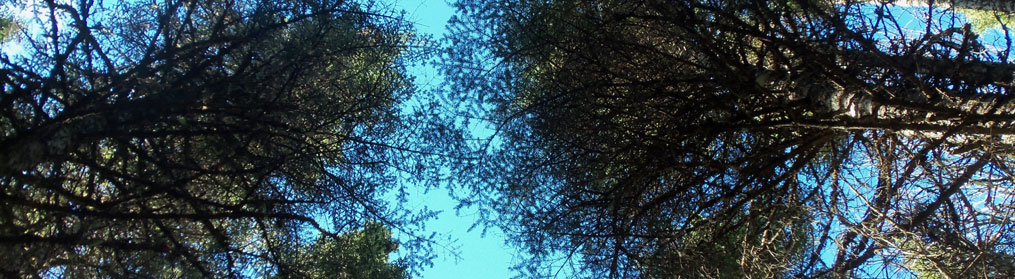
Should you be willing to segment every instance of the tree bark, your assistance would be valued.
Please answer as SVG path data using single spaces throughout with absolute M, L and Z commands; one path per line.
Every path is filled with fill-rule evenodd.
M 922 0 L 897 0 L 890 1 L 892 5 L 906 7 L 928 7 L 932 5 L 944 9 L 956 8 L 961 9 L 986 10 L 992 11 L 1015 12 L 1015 1 L 1009 0 Z M 878 0 L 865 2 L 877 5 L 883 1 Z M 856 2 L 858 1 L 838 0 L 839 4 L 850 2 Z

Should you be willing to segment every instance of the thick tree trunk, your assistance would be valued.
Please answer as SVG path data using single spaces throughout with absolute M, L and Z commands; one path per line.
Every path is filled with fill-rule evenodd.
M 900 58 L 890 63 L 857 61 L 866 65 L 880 65 L 893 64 L 892 69 L 911 76 L 930 75 L 953 78 L 957 83 L 978 84 L 975 90 L 955 90 L 919 85 L 903 90 L 897 88 L 883 88 L 862 84 L 843 84 L 835 82 L 823 75 L 809 75 L 794 81 L 787 102 L 804 101 L 810 104 L 814 110 L 835 120 L 841 129 L 875 129 L 890 130 L 907 137 L 931 139 L 943 138 L 951 130 L 956 129 L 954 135 L 947 138 L 946 143 L 955 147 L 981 141 L 1015 146 L 1015 96 L 1005 93 L 1005 88 L 1011 88 L 1015 80 L 1015 66 L 1006 64 L 983 62 L 971 62 L 959 65 L 952 61 L 923 58 Z
M 1015 0 L 896 0 L 891 3 L 896 6 L 913 7 L 928 7 L 933 4 L 936 7 L 944 9 L 955 8 L 962 9 L 985 10 L 1009 12 L 1015 12 Z M 839 0 L 838 3 L 854 2 L 880 3 L 883 1 L 861 1 Z

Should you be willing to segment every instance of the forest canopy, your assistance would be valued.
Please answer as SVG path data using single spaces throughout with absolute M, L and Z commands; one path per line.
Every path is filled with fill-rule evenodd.
M 428 265 L 439 242 L 423 227 L 436 213 L 405 205 L 407 190 L 446 187 L 465 206 L 480 211 L 480 227 L 501 229 L 523 257 L 514 270 L 522 278 L 1015 278 L 1015 73 L 1010 27 L 1015 1 L 855 1 L 823 0 L 755 1 L 515 1 L 493 0 L 459 1 L 446 38 L 429 38 L 384 2 L 338 0 L 162 0 L 156 1 L 44 0 L 23 2 L 0 1 L 0 232 L 0 278 L 407 278 Z M 437 67 L 447 79 L 443 85 L 420 88 L 409 65 Z

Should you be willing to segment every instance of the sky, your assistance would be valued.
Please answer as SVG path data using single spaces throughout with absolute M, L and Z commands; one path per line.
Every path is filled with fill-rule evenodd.
M 438 258 L 434 260 L 432 267 L 424 269 L 420 275 L 414 278 L 427 279 L 486 278 L 491 279 L 509 278 L 513 275 L 509 269 L 515 261 L 516 249 L 505 244 L 503 234 L 499 229 L 491 228 L 483 234 L 482 228 L 469 229 L 476 221 L 475 211 L 465 209 L 457 214 L 453 208 L 458 203 L 449 196 L 446 189 L 433 189 L 424 194 L 420 188 L 408 196 L 408 206 L 441 211 L 439 217 L 426 224 L 428 230 L 441 234 L 451 236 L 453 243 L 444 243 L 450 248 L 456 248 L 457 257 L 447 248 L 437 247 Z M 406 19 L 413 22 L 418 33 L 431 35 L 433 39 L 439 41 L 446 33 L 446 24 L 456 10 L 443 0 L 383 0 L 392 4 L 392 9 L 404 11 Z M 417 87 L 423 90 L 441 85 L 444 79 L 433 66 L 421 65 L 409 67 L 409 74 L 414 76 Z

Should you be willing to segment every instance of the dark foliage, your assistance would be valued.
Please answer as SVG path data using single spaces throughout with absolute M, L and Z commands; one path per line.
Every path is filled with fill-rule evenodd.
M 955 278 L 1012 276 L 1015 263 L 1013 188 L 1015 108 L 1011 93 L 1015 68 L 1010 62 L 1011 37 L 1004 28 L 999 45 L 988 45 L 952 10 L 932 7 L 899 9 L 890 5 L 804 0 L 787 1 L 459 1 L 462 16 L 454 22 L 446 69 L 463 101 L 479 103 L 473 115 L 490 119 L 497 132 L 481 150 L 484 159 L 463 165 L 464 185 L 475 191 L 464 201 L 491 207 L 487 220 L 509 232 L 511 242 L 526 248 L 532 257 L 518 267 L 533 277 L 567 274 L 595 278 L 810 278 L 938 276 Z M 926 24 L 921 32 L 905 31 L 904 15 Z
M 434 121 L 404 113 L 402 106 L 414 91 L 403 70 L 406 48 L 416 42 L 409 27 L 397 17 L 377 13 L 370 3 L 322 0 L 292 1 L 231 0 L 213 1 L 82 1 L 35 1 L 30 4 L 13 3 L 14 7 L 32 10 L 37 17 L 22 21 L 24 53 L 0 57 L 0 133 L 0 272 L 7 277 L 137 278 L 302 277 L 314 275 L 298 268 L 300 247 L 342 245 L 359 230 L 378 231 L 374 223 L 408 234 L 427 214 L 410 212 L 381 202 L 381 194 L 403 187 L 399 178 L 428 179 L 430 170 L 413 167 L 432 159 L 434 135 L 416 133 Z M 416 255 L 388 268 L 403 270 L 388 275 L 404 276 L 404 267 L 416 268 L 429 257 L 426 237 L 404 244 Z M 359 268 L 331 261 L 320 269 L 350 272 Z M 385 259 L 393 249 L 378 248 L 360 257 Z M 391 246 L 374 240 L 371 245 Z

